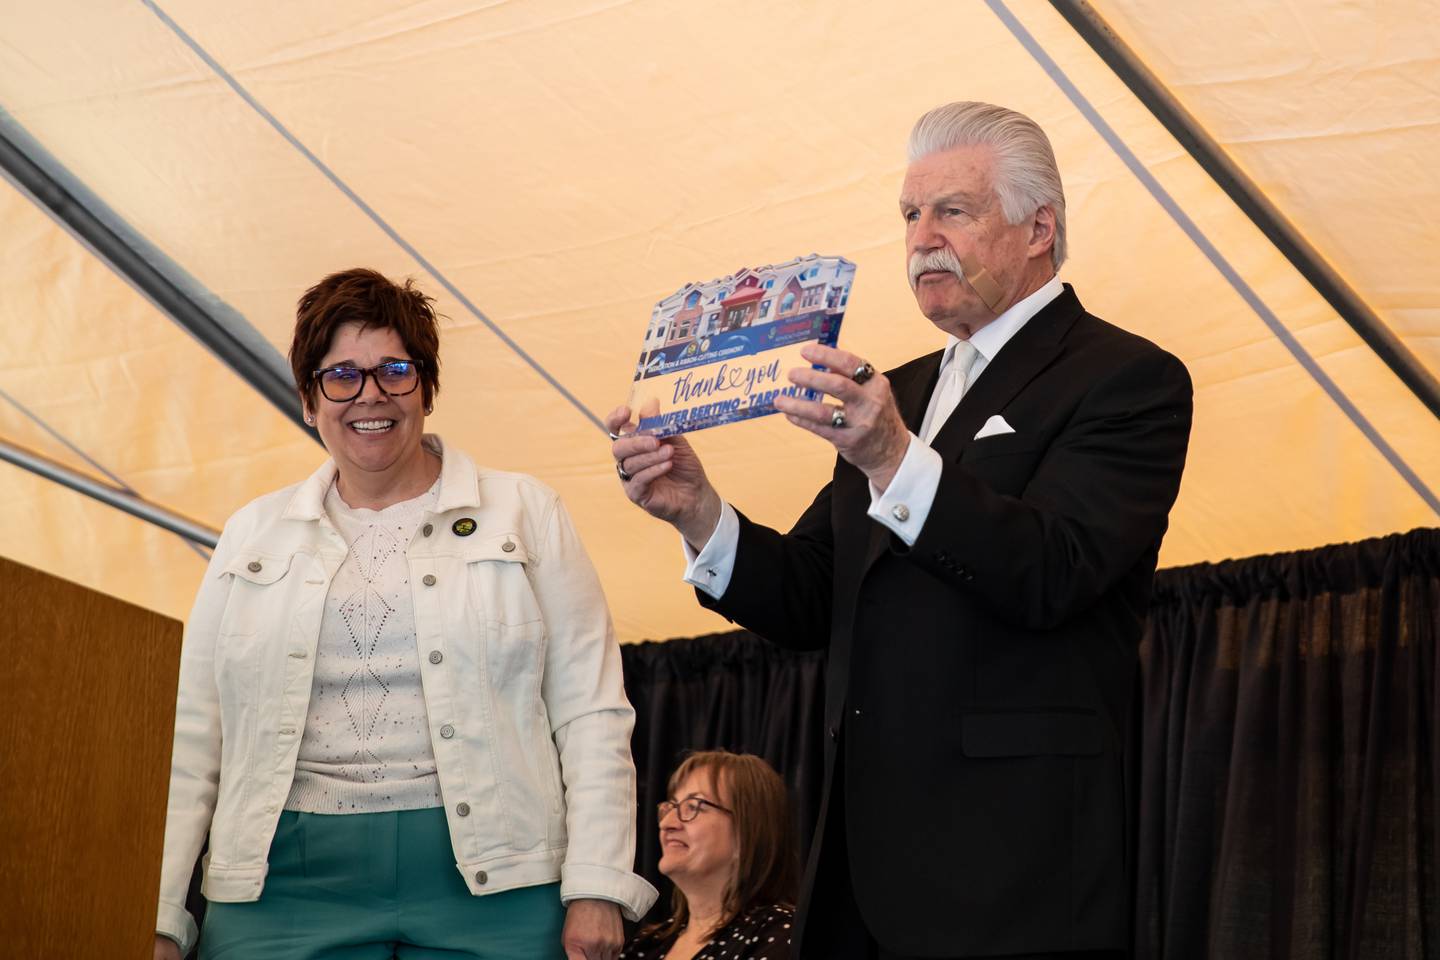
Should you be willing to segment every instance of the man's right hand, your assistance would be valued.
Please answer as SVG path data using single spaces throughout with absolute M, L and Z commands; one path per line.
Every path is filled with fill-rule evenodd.
M 662 441 L 652 436 L 629 433 L 635 429 L 628 406 L 620 406 L 606 417 L 606 427 L 612 435 L 621 435 L 612 444 L 612 456 L 631 479 L 622 481 L 626 496 L 653 516 L 671 523 L 695 551 L 700 551 L 709 540 L 720 518 L 723 502 L 708 480 L 697 455 L 684 436 L 671 437 Z
M 183 960 L 178 944 L 170 938 L 157 934 L 155 940 L 153 960 Z

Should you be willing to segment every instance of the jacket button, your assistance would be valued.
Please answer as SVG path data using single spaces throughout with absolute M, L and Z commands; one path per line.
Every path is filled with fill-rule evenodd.
M 507 540 L 501 547 L 502 551 L 508 553 L 513 552 L 516 548 L 514 542 Z
M 440 729 L 440 734 L 443 739 L 452 739 L 454 735 L 454 727 L 450 724 L 444 724 Z
M 433 524 L 427 523 L 423 525 L 421 532 L 423 536 L 428 537 L 433 533 Z
M 433 650 L 428 654 L 428 659 L 431 664 L 440 664 L 443 660 L 443 654 L 438 650 Z
M 475 882 L 480 885 L 484 885 L 488 880 L 488 874 L 483 870 L 475 872 Z
M 252 560 L 247 565 L 248 570 L 253 573 L 257 573 L 262 570 L 262 566 L 261 562 Z
M 456 806 L 455 810 L 457 815 L 464 818 L 470 814 L 471 809 L 469 804 L 465 802 L 459 802 Z
M 422 583 L 426 586 L 433 586 L 437 581 L 436 577 L 432 574 L 426 574 L 422 579 Z

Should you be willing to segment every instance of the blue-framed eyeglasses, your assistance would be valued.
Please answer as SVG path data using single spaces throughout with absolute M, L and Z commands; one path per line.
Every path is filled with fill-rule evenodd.
M 319 369 L 312 372 L 312 376 L 319 384 L 322 394 L 333 402 L 345 402 L 355 399 L 363 390 L 366 377 L 373 377 L 381 391 L 392 397 L 404 396 L 414 391 L 419 385 L 419 362 L 412 360 L 393 360 L 368 368 L 343 365 Z

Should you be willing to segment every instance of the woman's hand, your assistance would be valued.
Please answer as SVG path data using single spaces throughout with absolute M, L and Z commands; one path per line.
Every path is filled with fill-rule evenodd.
M 607 901 L 588 899 L 576 899 L 568 905 L 562 936 L 562 943 L 567 960 L 616 960 L 623 946 L 624 934 L 620 911 L 617 904 Z
M 182 960 L 182 955 L 178 945 L 175 941 L 165 936 L 157 934 L 155 940 L 153 960 Z

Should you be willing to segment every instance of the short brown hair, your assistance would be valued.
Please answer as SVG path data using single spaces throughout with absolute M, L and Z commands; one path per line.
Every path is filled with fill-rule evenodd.
M 297 304 L 297 316 L 289 357 L 295 382 L 303 399 L 313 408 L 317 389 L 313 375 L 328 350 L 336 329 L 347 323 L 358 323 L 361 328 L 388 328 L 395 331 L 413 360 L 418 362 L 423 404 L 428 412 L 439 389 L 438 322 L 432 299 L 417 288 L 413 279 L 406 279 L 402 287 L 371 268 L 356 268 L 329 275 L 303 293 Z
M 666 790 L 672 797 L 678 786 L 694 772 L 705 771 L 717 793 L 723 788 L 724 798 L 731 811 L 739 853 L 735 873 L 726 885 L 722 916 L 711 934 L 737 916 L 756 906 L 778 903 L 794 907 L 798 884 L 798 855 L 786 784 L 769 763 L 759 756 L 722 750 L 691 752 L 670 777 Z M 673 915 L 657 932 L 666 938 L 677 933 L 689 923 L 688 901 L 677 885 L 672 896 Z

